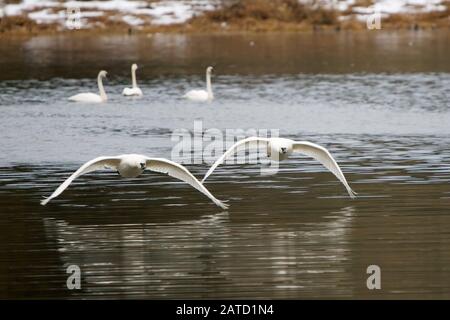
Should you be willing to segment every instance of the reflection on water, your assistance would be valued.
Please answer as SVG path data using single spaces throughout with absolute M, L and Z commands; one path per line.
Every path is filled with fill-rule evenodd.
M 56 77 L 73 78 L 84 78 L 101 69 L 110 70 L 110 76 L 128 76 L 131 63 L 138 61 L 142 68 L 137 72 L 147 79 L 170 75 L 203 74 L 203 70 L 199 70 L 199 66 L 214 65 L 221 74 L 238 75 L 290 74 L 307 73 L 319 74 L 332 73 L 377 73 L 382 72 L 393 73 L 416 72 L 449 72 L 448 55 L 450 43 L 450 36 L 446 29 L 439 32 L 383 32 L 301 33 L 221 35 L 168 35 L 160 34 L 145 36 L 100 36 L 94 37 L 72 36 L 45 36 L 26 39 L 10 39 L 5 37 L 1 38 L 0 55 L 0 79 L 47 79 Z
M 10 45 L 0 47 L 0 111 L 0 209 L 0 252 L 0 297 L 243 298 L 419 298 L 450 298 L 450 217 L 447 213 L 450 201 L 450 124 L 449 93 L 448 34 L 381 34 L 364 39 L 359 34 L 209 37 L 165 36 L 96 39 L 91 50 L 66 38 L 3 39 Z M 136 179 L 122 179 L 114 172 L 91 173 L 77 180 L 58 198 L 44 208 L 38 204 L 84 161 L 102 154 L 139 153 L 170 158 L 173 142 L 169 139 L 174 129 L 184 128 L 192 130 L 195 119 L 203 120 L 203 128 L 279 129 L 282 135 L 293 139 L 313 141 L 330 148 L 359 197 L 351 201 L 340 183 L 317 163 L 298 154 L 282 164 L 277 175 L 259 176 L 259 165 L 221 165 L 208 180 L 207 186 L 218 199 L 229 200 L 230 209 L 224 213 L 191 187 L 159 174 L 147 173 Z M 95 76 L 99 68 L 109 69 L 111 77 L 104 82 L 111 101 L 100 106 L 67 103 L 65 98 L 80 91 L 95 90 Z M 185 90 L 203 85 L 203 66 L 215 63 L 217 72 L 212 81 L 217 99 L 210 106 L 190 103 L 180 98 Z M 129 63 L 142 60 L 143 68 L 138 70 L 138 80 L 145 95 L 142 99 L 125 99 L 120 96 L 121 89 L 129 83 Z M 382 271 L 382 291 L 366 290 L 366 266 L 378 264 Z M 82 290 L 66 290 L 66 265 L 78 264 L 82 271 Z M 208 165 L 187 165 L 197 178 L 205 174 Z M 246 43 L 253 40 L 260 53 Z
M 95 224 L 71 224 L 64 220 L 51 218 L 43 220 L 47 236 L 57 242 L 62 261 L 68 265 L 78 261 L 85 274 L 84 281 L 88 284 L 83 294 L 96 295 L 118 295 L 126 297 L 138 297 L 145 294 L 163 297 L 184 297 L 183 293 L 179 292 L 180 283 L 191 291 L 192 295 L 205 298 L 220 292 L 226 297 L 246 297 L 245 289 L 261 298 L 274 293 L 279 297 L 288 296 L 290 292 L 314 286 L 314 278 L 331 275 L 331 277 L 347 283 L 351 281 L 351 275 L 345 272 L 344 266 L 348 258 L 349 249 L 333 247 L 333 243 L 338 242 L 345 246 L 351 225 L 352 207 L 347 207 L 340 211 L 332 214 L 326 219 L 315 219 L 304 224 L 306 229 L 299 231 L 292 228 L 267 233 L 268 225 L 257 223 L 247 227 L 236 221 L 230 221 L 229 213 L 221 213 L 190 220 L 165 223 L 153 223 L 149 222 L 101 225 Z M 309 247 L 319 242 L 328 247 L 312 264 Z M 330 288 L 329 295 L 350 294 L 352 289 L 348 288 Z M 262 240 L 260 234 L 270 234 L 269 238 Z M 116 239 L 118 248 L 111 243 L 111 238 Z M 186 250 L 187 243 L 191 249 Z M 113 272 L 118 269 L 124 272 Z M 303 280 L 309 274 L 314 274 Z M 301 243 L 302 247 L 295 247 Z
M 1 168 L 0 199 L 3 212 L 1 218 L 2 234 L 8 241 L 2 243 L 3 263 L 8 271 L 2 284 L 7 286 L 6 296 L 84 297 L 213 298 L 273 297 L 277 298 L 336 297 L 448 297 L 450 253 L 448 249 L 450 221 L 447 210 L 450 199 L 449 138 L 421 137 L 375 137 L 368 135 L 358 139 L 354 136 L 352 146 L 347 145 L 351 138 L 337 139 L 332 150 L 360 198 L 351 201 L 342 186 L 315 162 L 299 156 L 282 163 L 278 175 L 260 177 L 257 165 L 230 165 L 219 167 L 207 187 L 219 198 L 229 200 L 230 210 L 223 212 L 190 187 L 158 174 L 149 173 L 137 179 L 121 179 L 114 173 L 89 174 L 77 181 L 51 204 L 45 207 L 39 206 L 39 200 L 50 193 L 77 166 L 61 165 L 16 166 Z M 372 264 L 380 265 L 383 273 L 383 291 L 374 293 L 365 288 L 366 267 Z M 65 265 L 78 264 L 83 271 L 82 291 L 65 290 Z M 190 166 L 198 178 L 207 170 L 201 165 Z

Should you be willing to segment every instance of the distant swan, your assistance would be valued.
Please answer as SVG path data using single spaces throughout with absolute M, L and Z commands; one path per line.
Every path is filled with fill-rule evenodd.
M 132 88 L 124 88 L 122 94 L 122 95 L 127 96 L 142 96 L 143 94 L 141 90 L 137 85 L 136 76 L 136 71 L 138 68 L 137 64 L 133 64 L 131 68 L 132 78 Z
M 338 179 L 345 187 L 350 197 L 354 199 L 356 194 L 349 186 L 344 175 L 336 162 L 326 148 L 313 143 L 305 141 L 295 141 L 290 139 L 280 138 L 269 138 L 251 137 L 239 141 L 227 150 L 210 168 L 203 178 L 202 183 L 212 174 L 216 167 L 225 161 L 227 157 L 235 153 L 238 149 L 240 147 L 244 145 L 249 148 L 254 147 L 265 146 L 267 151 L 267 156 L 275 161 L 280 161 L 285 160 L 288 156 L 294 152 L 298 152 L 311 157 L 317 160 L 335 175 Z
M 99 72 L 97 79 L 98 84 L 99 94 L 89 93 L 82 93 L 69 97 L 68 100 L 78 102 L 86 102 L 99 103 L 106 102 L 107 100 L 107 96 L 104 89 L 102 81 L 102 78 L 106 78 L 107 72 L 103 70 Z
M 223 209 L 227 209 L 228 206 L 216 198 L 183 166 L 167 159 L 159 158 L 150 158 L 143 155 L 133 154 L 124 154 L 126 155 L 99 157 L 87 162 L 68 178 L 47 198 L 41 201 L 41 205 L 46 205 L 50 200 L 58 196 L 71 184 L 73 180 L 84 174 L 97 170 L 108 168 L 115 170 L 123 177 L 128 178 L 134 178 L 139 176 L 147 169 L 156 172 L 163 173 L 187 183 L 205 195 L 217 205 Z
M 211 85 L 211 75 L 213 68 L 214 67 L 209 66 L 206 70 L 206 90 L 191 90 L 186 93 L 183 97 L 193 101 L 202 102 L 211 102 L 214 98 Z

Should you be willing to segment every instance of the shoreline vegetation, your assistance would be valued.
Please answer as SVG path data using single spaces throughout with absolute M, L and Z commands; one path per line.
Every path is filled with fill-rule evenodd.
M 244 32 L 256 33 L 265 32 L 304 32 L 327 31 L 361 31 L 368 30 L 365 19 L 359 19 L 351 7 L 343 11 L 312 4 L 303 4 L 296 0 L 222 0 L 222 4 L 214 9 L 201 12 L 181 23 L 165 24 L 157 24 L 147 23 L 136 26 L 131 25 L 122 20 L 112 18 L 117 12 L 105 10 L 101 16 L 89 18 L 90 27 L 72 30 L 64 27 L 60 22 L 39 23 L 31 19 L 26 12 L 19 15 L 6 15 L 0 16 L 0 35 L 33 35 L 70 34 L 75 32 L 82 34 L 142 34 L 165 33 L 217 33 L 222 34 Z M 439 11 L 408 13 L 398 13 L 382 16 L 381 21 L 381 30 L 419 30 L 450 29 L 450 1 L 445 1 L 441 4 L 447 9 Z M 373 5 L 373 0 L 357 0 L 355 4 L 367 6 Z M 45 9 L 56 14 L 56 8 Z

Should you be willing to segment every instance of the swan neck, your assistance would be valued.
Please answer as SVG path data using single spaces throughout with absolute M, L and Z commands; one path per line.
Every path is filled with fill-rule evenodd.
M 102 81 L 102 78 L 99 74 L 97 81 L 98 79 L 98 87 L 100 95 L 103 101 L 106 101 L 107 100 L 107 96 L 105 91 L 104 88 Z
M 132 68 L 132 86 L 133 88 L 137 88 L 136 74 L 136 70 Z
M 211 74 L 207 72 L 206 75 L 206 85 L 207 83 L 206 87 L 208 95 L 208 99 L 211 100 L 213 99 L 213 95 L 211 81 Z

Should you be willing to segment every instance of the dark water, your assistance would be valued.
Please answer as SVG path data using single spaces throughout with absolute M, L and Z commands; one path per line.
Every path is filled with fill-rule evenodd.
M 0 39 L 0 281 L 0 298 L 102 297 L 145 298 L 450 298 L 450 92 L 449 33 L 400 33 L 228 36 L 173 36 L 133 37 Z M 201 120 L 203 129 L 277 129 L 283 137 L 316 142 L 330 149 L 359 197 L 352 201 L 334 177 L 313 160 L 297 155 L 280 164 L 278 175 L 260 176 L 258 164 L 221 165 L 205 184 L 216 197 L 231 204 L 227 212 L 217 208 L 194 189 L 160 174 L 148 173 L 136 179 L 122 179 L 107 170 L 82 177 L 45 208 L 38 203 L 84 162 L 96 156 L 135 153 L 170 158 L 174 144 L 172 133 L 178 129 L 193 130 L 195 120 Z M 110 72 L 105 84 L 110 99 L 107 105 L 68 104 L 66 97 L 82 91 L 96 91 L 95 77 L 100 68 Z M 203 86 L 203 68 L 211 63 L 215 68 L 213 83 L 216 99 L 210 106 L 186 102 L 180 97 L 186 90 Z M 140 99 L 124 99 L 119 94 L 129 82 L 129 64 L 139 63 L 138 82 L 145 95 Z M 382 290 L 371 291 L 366 288 L 366 267 L 375 264 L 382 268 Z M 66 289 L 66 266 L 76 264 L 82 269 L 82 290 Z M 205 174 L 210 164 L 185 164 L 199 178 Z

